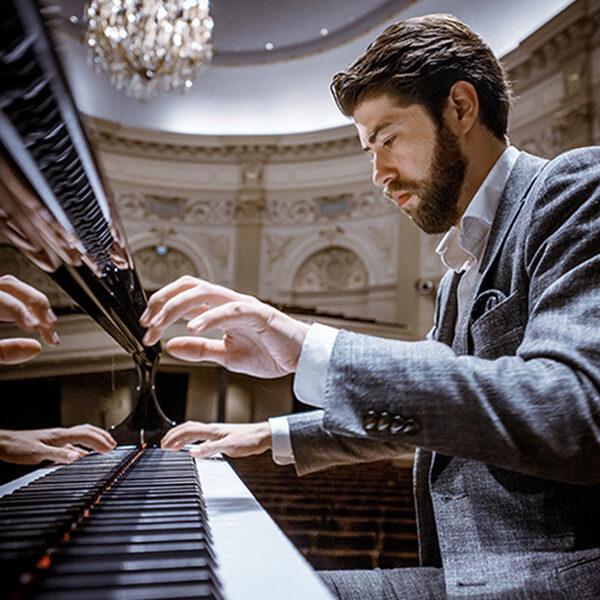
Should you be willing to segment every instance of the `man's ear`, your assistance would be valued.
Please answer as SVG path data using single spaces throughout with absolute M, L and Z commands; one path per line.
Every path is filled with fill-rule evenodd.
M 444 114 L 447 122 L 455 133 L 467 134 L 478 119 L 479 115 L 479 100 L 477 92 L 474 86 L 470 83 L 463 80 L 459 80 L 453 84 L 450 89 Z

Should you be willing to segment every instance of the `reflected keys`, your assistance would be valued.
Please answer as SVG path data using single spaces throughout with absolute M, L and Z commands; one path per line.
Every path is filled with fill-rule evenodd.
M 193 459 L 187 453 L 165 452 L 157 448 L 144 449 L 121 447 L 106 455 L 91 454 L 72 464 L 60 468 L 0 499 L 0 557 L 3 582 L 12 579 L 14 596 L 39 600 L 181 599 L 190 598 L 222 600 L 222 588 L 216 574 L 216 564 L 199 480 Z

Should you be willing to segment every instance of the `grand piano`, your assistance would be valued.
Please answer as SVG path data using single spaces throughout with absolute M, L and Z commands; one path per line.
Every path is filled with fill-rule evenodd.
M 224 459 L 193 460 L 187 452 L 163 452 L 159 447 L 160 438 L 174 424 L 162 411 L 155 394 L 154 378 L 161 351 L 160 343 L 149 348 L 140 343 L 144 332 L 137 320 L 147 304 L 110 192 L 99 170 L 48 33 L 47 17 L 33 0 L 0 0 L 0 229 L 6 238 L 36 265 L 47 273 L 130 354 L 139 378 L 129 417 L 109 429 L 120 445 L 105 456 L 92 453 L 70 465 L 44 467 L 0 487 L 0 597 L 15 599 L 169 599 L 200 598 L 210 600 L 324 600 L 330 597 L 317 576 L 257 502 Z

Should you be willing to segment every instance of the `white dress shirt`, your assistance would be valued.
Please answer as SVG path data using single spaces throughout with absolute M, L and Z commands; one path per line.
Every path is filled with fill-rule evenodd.
M 500 156 L 477 191 L 464 213 L 459 226 L 452 227 L 443 238 L 436 249 L 443 263 L 449 268 L 457 272 L 464 271 L 457 289 L 457 321 L 461 317 L 474 286 L 479 265 L 483 257 L 498 204 L 512 169 L 520 153 L 515 147 L 510 146 Z M 294 381 L 294 393 L 299 400 L 306 404 L 322 408 L 326 381 L 328 363 L 338 330 L 334 328 L 316 323 L 311 326 L 302 348 Z M 269 418 L 272 440 L 272 459 L 278 464 L 292 464 L 294 459 L 287 416 Z

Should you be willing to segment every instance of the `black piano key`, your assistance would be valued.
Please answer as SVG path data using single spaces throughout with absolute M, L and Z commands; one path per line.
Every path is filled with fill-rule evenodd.
M 220 591 L 213 586 L 202 583 L 180 583 L 170 585 L 166 584 L 147 586 L 102 588 L 82 590 L 44 590 L 29 597 L 33 600 L 182 600 L 190 598 L 196 600 L 223 600 Z
M 191 568 L 171 569 L 160 568 L 151 570 L 123 572 L 119 570 L 103 573 L 68 574 L 53 575 L 46 578 L 40 585 L 40 589 L 48 590 L 55 589 L 79 589 L 115 587 L 119 586 L 154 585 L 168 583 L 176 583 L 203 582 L 216 586 L 220 583 L 216 579 L 212 570 L 205 566 L 200 568 Z

